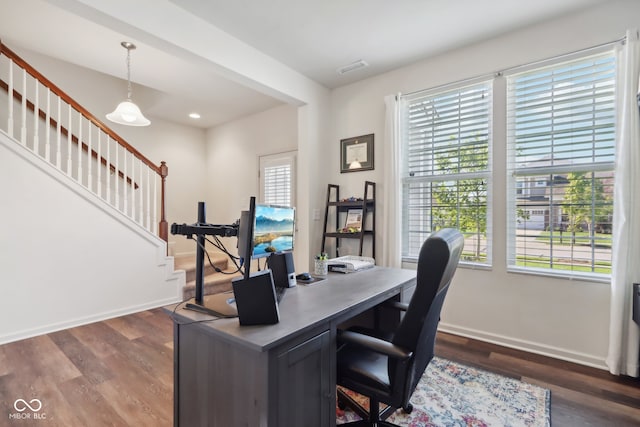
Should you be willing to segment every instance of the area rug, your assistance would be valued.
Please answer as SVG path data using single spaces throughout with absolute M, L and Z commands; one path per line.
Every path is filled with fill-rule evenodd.
M 459 426 L 470 427 L 498 426 L 503 427 L 511 426 L 544 427 L 550 426 L 550 391 L 534 385 L 436 357 L 430 363 L 414 393 L 410 401 L 414 408 L 411 414 L 406 414 L 400 409 L 389 417 L 388 421 L 404 427 L 425 427 L 438 426 L 455 427 Z M 344 411 L 337 409 L 337 424 L 343 423 L 360 419 L 355 413 L 348 409 Z M 368 400 L 348 390 L 344 390 L 357 400 L 365 404 Z

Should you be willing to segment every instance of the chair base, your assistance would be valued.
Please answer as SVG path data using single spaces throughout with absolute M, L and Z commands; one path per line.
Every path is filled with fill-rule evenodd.
M 338 389 L 337 391 L 338 397 L 338 407 L 341 409 L 348 407 L 352 409 L 362 420 L 341 424 L 341 426 L 345 426 L 358 427 L 356 426 L 367 427 L 381 426 L 390 427 L 399 427 L 398 425 L 385 421 L 397 408 L 395 408 L 388 406 L 383 410 L 379 412 L 379 402 L 374 399 L 370 399 L 370 410 L 373 410 L 373 413 L 369 413 L 350 396 Z M 408 405 L 413 409 L 412 408 L 411 404 Z

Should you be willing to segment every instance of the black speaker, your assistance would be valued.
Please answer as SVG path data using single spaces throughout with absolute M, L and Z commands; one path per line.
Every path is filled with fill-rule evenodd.
M 275 287 L 291 287 L 296 286 L 295 270 L 292 252 L 283 252 L 281 253 L 274 253 L 269 256 L 267 260 L 268 268 L 272 269 Z
M 239 321 L 240 325 L 251 325 L 274 324 L 279 322 L 279 312 L 271 270 L 264 270 L 259 272 L 251 274 L 249 278 L 239 277 L 232 279 L 232 284 Z

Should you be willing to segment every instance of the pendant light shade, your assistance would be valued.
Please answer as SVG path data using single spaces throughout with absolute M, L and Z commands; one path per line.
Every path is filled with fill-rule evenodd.
M 120 124 L 132 126 L 146 126 L 150 125 L 150 121 L 143 115 L 138 106 L 129 100 L 119 103 L 114 111 L 106 116 L 108 120 Z
M 138 106 L 132 102 L 131 97 L 130 64 L 130 51 L 136 48 L 136 46 L 129 42 L 122 42 L 121 44 L 127 51 L 127 75 L 128 93 L 127 100 L 120 103 L 112 113 L 106 115 L 107 119 L 115 123 L 131 126 L 146 126 L 150 125 L 150 121 L 144 116 Z

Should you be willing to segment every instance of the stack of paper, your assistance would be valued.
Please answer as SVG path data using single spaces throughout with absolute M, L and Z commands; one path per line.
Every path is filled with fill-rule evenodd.
M 374 259 L 369 257 L 355 256 L 350 255 L 331 259 L 328 260 L 328 267 L 329 271 L 339 272 L 344 273 L 348 273 L 362 270 L 367 269 L 374 267 L 375 263 Z

